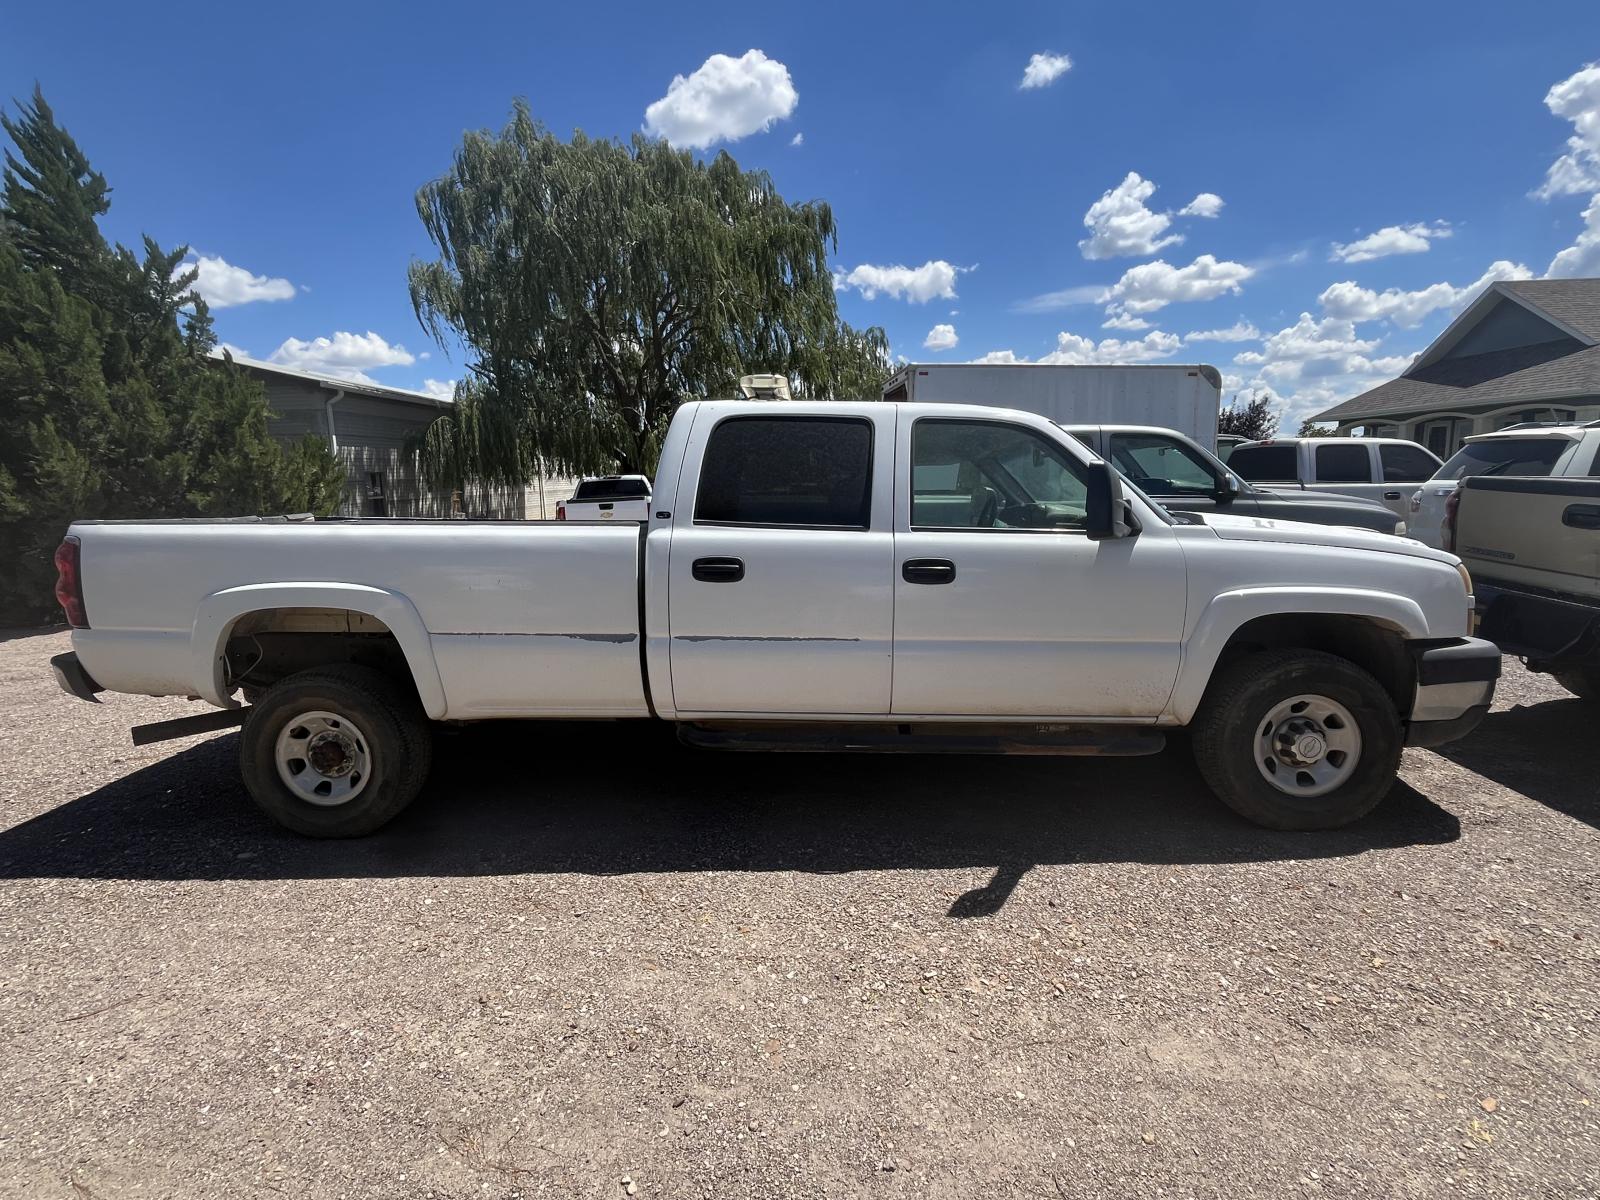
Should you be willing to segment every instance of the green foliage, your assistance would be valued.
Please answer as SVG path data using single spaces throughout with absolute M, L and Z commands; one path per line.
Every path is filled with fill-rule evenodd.
M 410 290 L 418 318 L 434 338 L 458 337 L 468 349 L 471 377 L 457 405 L 420 442 L 425 473 L 437 482 L 472 474 L 486 482 L 525 483 L 540 462 L 566 472 L 653 471 L 667 422 L 684 399 L 732 393 L 741 373 L 778 372 L 788 375 L 796 394 L 822 398 L 876 396 L 890 369 L 881 329 L 853 330 L 839 320 L 827 255 L 837 236 L 831 209 L 822 202 L 787 203 L 763 172 L 743 170 L 724 152 L 708 163 L 637 134 L 628 145 L 575 134 L 569 143 L 550 134 L 519 101 L 504 131 L 466 134 L 449 173 L 418 191 L 417 209 L 440 258 L 411 264 Z
M 233 366 L 208 359 L 216 344 L 206 304 L 191 292 L 194 274 L 179 269 L 186 250 L 165 251 L 145 238 L 142 254 L 104 242 L 95 221 L 107 208 L 109 189 L 37 92 L 18 118 L 0 117 L 17 150 L 7 151 L 0 205 L 0 559 L 0 625 L 52 614 L 53 552 L 71 519 L 227 515 L 274 511 L 330 512 L 338 500 L 343 471 L 320 438 L 285 451 L 268 435 L 269 412 L 261 386 Z
M 1254 440 L 1272 438 L 1278 429 L 1279 417 L 1271 411 L 1269 400 L 1265 394 L 1258 393 L 1241 404 L 1241 397 L 1236 393 L 1231 404 L 1219 412 L 1218 433 L 1238 435 Z
M 1336 435 L 1336 429 L 1332 426 L 1319 424 L 1313 418 L 1306 418 L 1301 423 L 1297 431 L 1297 437 L 1331 437 Z

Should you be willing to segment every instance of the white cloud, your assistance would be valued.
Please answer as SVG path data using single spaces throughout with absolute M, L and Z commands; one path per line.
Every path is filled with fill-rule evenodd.
M 1140 314 L 1156 311 L 1171 303 L 1208 300 L 1240 292 L 1242 283 L 1254 275 L 1254 269 L 1241 263 L 1217 259 L 1211 255 L 1201 255 L 1185 267 L 1173 267 L 1162 259 L 1130 268 L 1101 298 L 1113 306 L 1106 311 L 1113 316 L 1120 312 Z
M 375 383 L 364 371 L 371 369 L 414 363 L 416 357 L 399 344 L 391 344 L 375 333 L 357 334 L 341 331 L 330 337 L 318 337 L 308 341 L 291 337 L 286 339 L 266 360 L 290 368 L 368 383 Z
M 1573 245 L 1559 252 L 1552 261 L 1546 273 L 1546 278 L 1600 276 L 1600 193 L 1596 193 L 1583 213 L 1585 225 Z
M 1181 342 L 1177 336 L 1156 330 L 1137 340 L 1105 339 L 1099 341 L 1064 331 L 1057 335 L 1057 348 L 1039 359 L 1039 363 L 1081 365 L 1124 364 L 1151 361 L 1169 357 L 1179 349 Z
M 791 139 L 789 144 L 794 147 L 801 147 L 804 143 L 804 132 L 797 132 Z
M 1393 255 L 1419 253 L 1428 251 L 1432 240 L 1451 237 L 1452 231 L 1447 222 L 1437 221 L 1431 224 L 1415 223 L 1405 226 L 1387 226 L 1350 243 L 1333 243 L 1331 257 L 1335 261 L 1353 263 L 1371 260 Z
M 952 349 L 958 344 L 959 339 L 953 324 L 941 323 L 934 326 L 927 335 L 923 344 L 924 348 L 937 351 Z
M 768 58 L 760 49 L 751 49 L 739 58 L 714 53 L 690 76 L 675 75 L 665 95 L 646 108 L 644 128 L 649 135 L 662 137 L 677 147 L 703 149 L 719 141 L 734 141 L 769 128 L 777 121 L 791 116 L 799 100 L 786 65 Z
M 437 399 L 448 400 L 453 399 L 457 380 L 440 380 L 428 378 L 423 381 L 422 391 Z
M 1084 258 L 1092 260 L 1123 256 L 1146 256 L 1184 240 L 1180 234 L 1166 234 L 1172 219 L 1170 214 L 1151 210 L 1146 204 L 1157 186 L 1131 170 L 1122 182 L 1104 193 L 1084 214 L 1083 224 L 1092 234 L 1078 243 Z
M 1129 331 L 1141 331 L 1151 328 L 1151 323 L 1141 318 L 1119 311 L 1105 320 L 1102 324 L 1102 328 Z
M 1156 185 L 1135 172 L 1130 172 L 1119 184 L 1105 192 L 1084 214 L 1083 224 L 1092 234 L 1078 243 L 1084 258 L 1094 260 L 1123 256 L 1141 257 L 1154 254 L 1168 246 L 1182 243 L 1182 234 L 1168 233 L 1174 213 L 1149 209 L 1147 202 L 1156 190 Z M 1214 193 L 1201 193 L 1176 213 L 1180 216 L 1214 218 L 1219 214 L 1225 202 Z
M 1575 131 L 1566 144 L 1566 151 L 1548 169 L 1545 181 L 1533 194 L 1538 198 L 1549 199 L 1555 196 L 1581 194 L 1600 191 L 1600 63 L 1591 63 L 1551 88 L 1544 99 L 1552 115 L 1570 120 Z
M 1071 58 L 1065 54 L 1043 53 L 1034 53 L 1025 68 L 1023 77 L 1019 85 L 1020 89 L 1034 89 L 1048 86 L 1072 67 Z
M 228 263 L 220 257 L 199 255 L 196 260 L 181 264 L 179 271 L 196 269 L 197 276 L 194 288 L 212 308 L 224 308 L 260 301 L 275 301 L 291 299 L 296 293 L 296 287 L 287 279 L 257 275 L 243 268 Z
M 1231 327 L 1191 332 L 1183 336 L 1184 343 L 1205 342 L 1238 342 L 1256 340 L 1262 337 L 1261 332 L 1251 323 L 1242 318 Z
M 988 365 L 1012 365 L 1031 361 L 1024 357 L 1020 357 L 1011 349 L 991 351 L 976 359 L 970 360 L 972 363 Z
M 905 299 L 913 303 L 925 303 L 935 298 L 952 299 L 956 297 L 955 285 L 958 274 L 972 268 L 959 268 L 943 260 L 932 260 L 914 268 L 898 265 L 883 266 L 863 264 L 835 277 L 835 287 L 841 290 L 852 287 L 858 289 L 865 299 L 874 300 L 880 293 L 895 299 Z
M 1231 392 L 1266 393 L 1281 409 L 1281 427 L 1291 433 L 1303 419 L 1398 375 L 1412 362 L 1412 354 L 1373 355 L 1382 346 L 1382 337 L 1360 337 L 1351 319 L 1330 317 L 1317 318 L 1303 312 L 1295 324 L 1266 337 L 1260 350 L 1241 351 L 1233 361 L 1248 374 L 1226 376 L 1225 388 Z
M 1221 197 L 1213 193 L 1204 192 L 1197 195 L 1190 203 L 1179 210 L 1179 215 L 1197 217 L 1209 219 L 1218 217 L 1225 203 Z
M 1498 280 L 1531 278 L 1531 272 L 1523 265 L 1501 260 L 1492 264 L 1478 280 L 1460 287 L 1443 282 L 1413 291 L 1391 288 L 1380 293 L 1348 281 L 1337 282 L 1321 292 L 1319 300 L 1327 316 L 1355 321 L 1387 320 L 1403 328 L 1413 328 L 1430 314 L 1441 309 L 1455 311 L 1463 307 L 1488 285 Z
M 1016 303 L 1012 306 L 1015 311 L 1026 313 L 1048 312 L 1077 305 L 1099 303 L 1104 297 L 1107 289 L 1100 285 L 1081 285 L 1054 292 L 1042 294 Z

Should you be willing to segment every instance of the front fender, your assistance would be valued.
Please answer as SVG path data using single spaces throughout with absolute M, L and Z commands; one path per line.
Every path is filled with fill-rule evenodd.
M 1219 658 L 1233 634 L 1250 621 L 1264 616 L 1302 614 L 1335 615 L 1363 618 L 1399 632 L 1405 639 L 1429 636 L 1427 618 L 1418 602 L 1400 594 L 1360 588 L 1309 588 L 1297 586 L 1245 588 L 1219 594 L 1205 607 L 1186 643 L 1182 664 L 1169 706 L 1171 716 L 1181 724 L 1188 724 L 1195 715 Z
M 382 622 L 394 635 L 406 659 L 422 706 L 430 719 L 441 720 L 446 710 L 445 694 L 427 630 L 413 604 L 403 594 L 365 585 L 338 583 L 273 583 L 245 585 L 213 593 L 199 604 L 192 628 L 190 677 L 199 696 L 220 707 L 237 707 L 239 702 L 225 693 L 225 650 L 227 635 L 236 621 L 253 612 L 278 608 L 332 608 L 361 613 Z

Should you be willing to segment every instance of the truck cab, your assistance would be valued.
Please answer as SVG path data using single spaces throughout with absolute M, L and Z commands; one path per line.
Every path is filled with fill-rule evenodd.
M 1315 437 L 1263 439 L 1238 446 L 1229 457 L 1229 465 L 1236 473 L 1270 491 L 1310 488 L 1383 503 L 1402 522 L 1408 517 L 1410 497 L 1417 484 L 1432 477 L 1442 465 L 1437 457 L 1416 442 L 1384 438 Z

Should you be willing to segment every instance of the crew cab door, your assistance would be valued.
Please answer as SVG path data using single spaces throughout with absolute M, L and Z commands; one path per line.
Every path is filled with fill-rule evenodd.
M 1137 536 L 1092 541 L 1086 534 L 1086 487 L 1082 459 L 1067 447 L 1064 434 L 1042 419 L 950 417 L 902 407 L 897 432 L 893 713 L 899 715 L 1154 718 L 1165 708 L 1177 673 L 1186 603 L 1186 577 L 1181 549 L 1169 526 L 1153 520 Z
M 890 703 L 893 602 L 893 540 L 891 508 L 895 408 L 887 405 L 831 404 L 826 415 L 748 403 L 702 407 L 692 430 L 676 499 L 668 567 L 671 688 L 678 713 L 799 714 L 886 714 Z
M 1313 488 L 1376 501 L 1385 505 L 1401 520 L 1407 516 L 1410 495 L 1414 485 L 1409 489 L 1399 482 L 1385 482 L 1383 468 L 1377 460 L 1377 446 L 1372 442 L 1351 440 L 1347 443 L 1325 441 L 1313 442 L 1306 447 L 1311 456 L 1310 470 L 1304 477 Z

